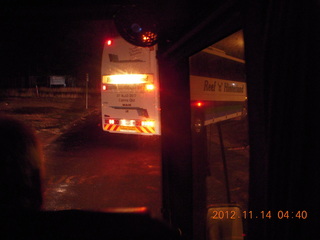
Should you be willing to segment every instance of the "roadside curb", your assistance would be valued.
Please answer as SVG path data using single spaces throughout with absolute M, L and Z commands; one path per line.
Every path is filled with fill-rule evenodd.
M 44 149 L 46 149 L 52 145 L 57 139 L 68 131 L 68 130 L 77 125 L 82 121 L 85 121 L 87 117 L 93 114 L 98 112 L 98 109 L 96 108 L 92 109 L 89 109 L 86 111 L 80 116 L 74 120 L 65 125 L 61 128 L 63 130 L 58 134 L 50 134 L 53 135 L 48 137 L 48 138 L 45 137 L 46 133 L 44 132 L 40 132 L 36 135 L 44 142 L 42 144 Z

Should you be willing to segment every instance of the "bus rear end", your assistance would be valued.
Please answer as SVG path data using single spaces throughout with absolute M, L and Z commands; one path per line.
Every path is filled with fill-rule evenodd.
M 159 87 L 158 82 L 158 75 L 156 59 L 156 52 L 154 47 L 148 48 L 138 47 L 130 44 L 120 37 L 116 37 L 107 41 L 104 48 L 102 66 L 102 86 L 101 90 L 102 114 L 102 126 L 103 130 L 112 133 L 136 134 L 149 135 L 160 135 L 160 117 L 159 98 L 158 91 Z

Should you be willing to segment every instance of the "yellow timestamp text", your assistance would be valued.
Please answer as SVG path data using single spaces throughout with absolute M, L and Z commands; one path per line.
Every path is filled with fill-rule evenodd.
M 260 211 L 242 211 L 226 210 L 212 210 L 210 214 L 210 218 L 216 220 L 221 219 L 229 219 L 233 220 L 240 219 L 299 219 L 304 220 L 308 218 L 308 212 L 305 210 L 291 211 L 287 210 L 283 210 L 273 211 L 269 210 L 265 211 L 266 210 Z

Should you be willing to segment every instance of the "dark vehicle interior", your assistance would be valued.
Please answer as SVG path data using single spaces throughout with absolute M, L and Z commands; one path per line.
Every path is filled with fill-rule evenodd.
M 246 78 L 248 89 L 248 115 L 250 154 L 249 169 L 249 190 L 248 209 L 253 212 L 271 211 L 274 217 L 268 220 L 254 217 L 248 217 L 245 239 L 314 239 L 318 231 L 312 223 L 318 222 L 319 204 L 319 172 L 318 168 L 319 144 L 317 132 L 319 125 L 316 115 L 319 110 L 318 98 L 320 51 L 319 45 L 320 39 L 320 4 L 318 0 L 296 1 L 282 0 L 278 1 L 228 0 L 201 1 L 191 2 L 179 0 L 163 1 L 124 1 L 77 2 L 69 3 L 62 1 L 25 1 L 21 3 L 17 1 L 5 1 L 0 12 L 1 26 L 4 27 L 16 20 L 28 22 L 52 20 L 56 18 L 63 21 L 80 20 L 116 19 L 118 31 L 132 43 L 139 46 L 158 44 L 159 75 L 162 90 L 161 97 L 161 118 L 162 130 L 161 139 L 162 177 L 163 187 L 162 191 L 163 222 L 152 219 L 147 212 L 121 213 L 109 213 L 74 210 L 51 212 L 43 212 L 32 217 L 34 221 L 25 220 L 30 219 L 28 214 L 15 214 L 7 213 L 7 239 L 13 239 L 20 230 L 34 239 L 68 239 L 76 237 L 82 239 L 206 239 L 206 215 L 207 211 L 203 167 L 206 156 L 206 131 L 194 131 L 191 117 L 189 81 L 189 57 L 239 30 L 243 31 L 246 68 Z M 135 32 L 129 31 L 133 24 L 137 24 L 154 33 L 151 42 L 143 43 Z M 301 219 L 296 213 L 303 210 L 309 213 L 307 219 Z M 285 219 L 277 213 L 284 211 L 290 214 Z M 37 232 L 29 232 L 34 228 L 38 228 Z M 51 224 L 57 225 L 61 227 L 53 228 Z M 229 48 L 233 48 L 231 42 Z

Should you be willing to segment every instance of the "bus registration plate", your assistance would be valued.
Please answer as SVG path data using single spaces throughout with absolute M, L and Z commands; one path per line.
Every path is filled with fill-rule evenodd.
M 125 119 L 121 120 L 121 121 L 120 125 L 123 126 L 135 126 L 135 120 L 128 120 Z
M 121 126 L 120 130 L 121 129 L 120 131 L 136 131 L 136 127 L 130 126 Z

